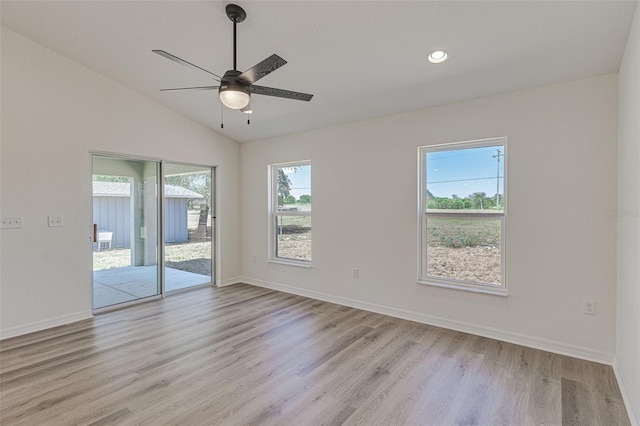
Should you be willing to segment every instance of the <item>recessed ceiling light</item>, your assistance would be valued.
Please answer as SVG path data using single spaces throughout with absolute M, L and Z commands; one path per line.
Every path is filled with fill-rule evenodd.
M 448 57 L 448 54 L 443 50 L 434 50 L 428 54 L 428 59 L 430 62 L 435 64 L 444 62 Z

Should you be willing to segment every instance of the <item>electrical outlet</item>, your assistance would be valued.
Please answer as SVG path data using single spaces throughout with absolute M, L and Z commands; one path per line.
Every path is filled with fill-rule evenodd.
M 257 262 L 257 257 L 258 256 L 254 255 L 252 257 L 252 262 L 255 263 Z
M 359 269 L 357 268 L 353 268 L 352 271 L 352 278 L 359 278 Z
M 63 225 L 63 217 L 61 216 L 48 216 L 48 226 L 51 227 L 62 227 Z
M 1 219 L 0 228 L 3 229 L 18 229 L 22 228 L 22 217 L 4 217 Z
M 594 301 L 589 301 L 585 300 L 583 303 L 583 313 L 589 315 L 595 315 L 596 313 L 596 305 Z

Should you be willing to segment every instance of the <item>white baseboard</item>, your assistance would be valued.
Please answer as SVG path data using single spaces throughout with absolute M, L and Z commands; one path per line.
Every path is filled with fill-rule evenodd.
M 93 318 L 92 310 L 87 311 L 84 311 L 52 318 L 46 320 L 38 321 L 2 330 L 0 330 L 0 340 L 2 340 L 14 337 L 63 325 L 78 321 Z
M 580 346 L 509 331 L 476 325 L 392 307 L 358 300 L 291 286 L 245 277 L 240 280 L 245 283 L 320 300 L 373 312 L 421 323 L 458 331 L 533 348 L 595 362 L 612 365 L 614 360 L 614 354 L 595 350 Z
M 626 408 L 629 419 L 631 424 L 635 426 L 640 426 L 640 406 L 635 406 L 632 399 L 628 393 L 627 388 L 625 382 L 624 375 L 617 356 L 615 356 L 614 361 L 612 365 L 617 382 Z
M 6 329 L 0 330 L 0 340 L 11 338 L 34 332 L 43 330 L 91 318 L 93 317 L 93 312 L 90 310 L 57 317 L 41 321 L 38 321 Z M 241 277 L 232 277 L 221 282 L 218 286 L 221 287 L 242 283 Z
M 244 282 L 241 277 L 233 277 L 221 281 L 219 285 L 218 283 L 218 287 L 223 287 L 240 283 L 242 283 Z

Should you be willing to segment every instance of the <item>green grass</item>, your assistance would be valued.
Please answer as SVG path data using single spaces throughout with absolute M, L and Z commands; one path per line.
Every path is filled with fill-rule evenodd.
M 277 234 L 282 235 L 310 234 L 311 230 L 311 216 L 279 216 L 277 220 Z
M 211 259 L 211 241 L 207 242 L 195 242 L 189 243 L 167 244 L 165 247 L 165 260 L 168 266 L 171 264 L 185 263 L 200 259 Z M 128 248 L 105 250 L 93 253 L 93 264 L 96 271 L 100 270 L 126 267 L 131 266 L 131 250 Z M 197 271 L 190 271 L 192 272 L 201 273 Z
M 427 244 L 430 246 L 442 246 L 450 248 L 485 246 L 501 246 L 501 220 L 495 220 L 447 219 L 437 218 L 427 220 Z

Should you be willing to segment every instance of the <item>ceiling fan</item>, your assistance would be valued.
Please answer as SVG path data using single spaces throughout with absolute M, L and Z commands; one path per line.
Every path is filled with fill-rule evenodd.
M 305 101 L 310 101 L 313 95 L 304 93 L 269 87 L 254 85 L 255 82 L 287 63 L 284 59 L 274 54 L 243 73 L 237 70 L 236 59 L 237 55 L 236 46 L 236 25 L 244 21 L 246 17 L 246 13 L 242 7 L 234 4 L 228 4 L 225 9 L 228 17 L 233 23 L 233 69 L 226 71 L 222 77 L 167 52 L 162 50 L 151 50 L 155 53 L 177 63 L 205 73 L 220 83 L 218 86 L 187 87 L 167 89 L 161 89 L 161 91 L 190 90 L 209 90 L 218 89 L 220 101 L 228 108 L 248 113 L 252 112 L 250 102 L 252 94 L 270 96 Z

